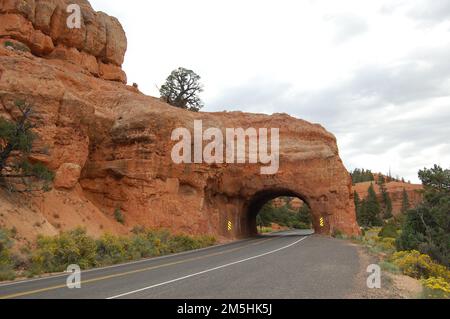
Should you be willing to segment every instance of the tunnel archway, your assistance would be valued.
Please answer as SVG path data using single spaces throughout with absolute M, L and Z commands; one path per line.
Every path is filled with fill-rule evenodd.
M 244 206 L 244 213 L 242 217 L 241 223 L 243 230 L 243 232 L 249 236 L 254 236 L 258 235 L 257 221 L 257 217 L 264 205 L 269 202 L 277 198 L 282 197 L 286 197 L 297 198 L 301 200 L 309 207 L 311 211 L 311 215 L 314 231 L 317 232 L 319 231 L 317 223 L 310 202 L 307 197 L 301 194 L 296 192 L 289 189 L 281 188 L 274 188 L 270 189 L 266 189 L 258 192 L 254 194 L 250 200 Z
M 311 207 L 298 197 L 281 196 L 265 203 L 257 215 L 256 219 L 258 234 L 262 235 L 281 232 L 292 231 L 297 234 L 307 234 L 309 235 L 314 233 L 312 222 Z

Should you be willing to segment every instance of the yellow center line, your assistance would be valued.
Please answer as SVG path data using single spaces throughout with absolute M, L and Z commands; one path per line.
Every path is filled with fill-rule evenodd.
M 185 259 L 180 261 L 172 262 L 155 266 L 114 274 L 81 281 L 83 285 L 89 283 L 101 281 L 113 278 L 121 277 L 134 274 L 166 267 L 181 264 L 192 261 L 194 261 L 225 254 L 236 251 L 241 250 L 248 247 L 257 245 L 273 240 L 278 237 L 274 237 L 243 246 L 223 251 L 202 256 Z M 43 292 L 64 288 L 68 287 L 66 284 L 62 284 L 34 290 L 2 296 L 0 296 L 0 299 L 10 299 Z

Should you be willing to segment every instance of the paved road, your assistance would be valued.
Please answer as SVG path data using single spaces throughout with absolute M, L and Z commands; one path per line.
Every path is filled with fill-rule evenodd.
M 133 298 L 214 299 L 269 298 L 273 299 L 290 298 L 344 298 L 352 293 L 356 276 L 359 270 L 359 258 L 355 247 L 343 241 L 314 235 L 309 236 L 297 231 L 290 231 L 250 239 L 196 251 L 83 272 L 82 277 L 82 287 L 78 289 L 67 289 L 66 284 L 67 275 L 61 275 L 43 279 L 32 280 L 10 284 L 0 285 L 0 298 L 116 298 Z

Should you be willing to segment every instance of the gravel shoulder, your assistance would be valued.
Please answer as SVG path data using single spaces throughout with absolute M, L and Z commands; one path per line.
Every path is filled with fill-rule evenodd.
M 367 279 L 370 274 L 367 271 L 367 267 L 372 264 L 379 264 L 380 260 L 380 257 L 369 253 L 368 249 L 355 243 L 349 242 L 349 245 L 355 246 L 359 254 L 360 266 L 360 270 L 355 279 L 355 287 L 354 292 L 347 297 L 350 299 L 419 299 L 422 292 L 422 286 L 419 280 L 406 276 L 398 274 L 394 274 L 387 271 L 382 270 L 381 277 L 381 289 L 372 289 L 368 288 L 366 283 Z

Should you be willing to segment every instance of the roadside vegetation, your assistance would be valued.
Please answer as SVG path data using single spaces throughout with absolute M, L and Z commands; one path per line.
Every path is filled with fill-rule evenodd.
M 159 256 L 207 247 L 215 244 L 216 240 L 213 236 L 198 236 L 172 235 L 168 230 L 148 230 L 139 228 L 133 229 L 133 235 L 128 237 L 105 234 L 97 240 L 89 236 L 84 228 L 78 228 L 72 231 L 64 232 L 57 236 L 40 236 L 32 250 L 22 250 L 20 254 L 15 255 L 11 251 L 13 243 L 11 232 L 3 229 L 0 230 L 0 280 L 11 280 L 17 277 L 31 277 L 45 273 L 63 272 L 70 264 L 78 264 L 82 270 L 98 267 L 111 265 L 139 259 Z
M 6 280 L 10 280 L 15 278 L 14 265 L 10 251 L 12 244 L 11 236 L 10 232 L 0 228 L 0 281 Z
M 400 216 L 388 218 L 386 202 L 379 203 L 373 191 L 373 184 L 367 198 L 361 201 L 358 197 L 354 197 L 358 219 L 363 232 L 363 236 L 352 240 L 365 246 L 369 251 L 380 259 L 380 265 L 384 271 L 403 274 L 421 280 L 423 287 L 423 298 L 450 298 L 450 170 L 445 170 L 436 165 L 432 168 L 419 171 L 419 176 L 424 186 L 423 195 L 423 202 L 416 207 L 410 207 L 407 191 L 403 191 L 402 212 Z M 339 233 L 337 237 L 344 237 Z

